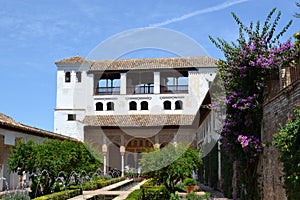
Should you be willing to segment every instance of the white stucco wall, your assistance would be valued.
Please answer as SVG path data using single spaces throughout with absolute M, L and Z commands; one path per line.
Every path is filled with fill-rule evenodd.
M 86 115 L 109 115 L 146 114 L 184 114 L 193 115 L 197 112 L 209 88 L 209 85 L 208 81 L 212 81 L 215 77 L 215 67 L 198 68 L 198 71 L 193 71 L 189 72 L 189 92 L 186 94 L 159 94 L 160 74 L 158 71 L 153 70 L 154 82 L 154 94 L 126 94 L 126 73 L 121 73 L 121 92 L 117 95 L 94 95 L 94 85 L 97 81 L 91 73 L 87 74 L 88 66 L 84 68 L 78 64 L 76 65 L 68 65 L 58 66 L 57 77 L 57 102 L 54 117 L 54 132 L 73 137 L 82 140 L 84 139 L 82 119 L 83 120 Z M 82 80 L 79 84 L 74 77 L 77 70 L 82 71 Z M 175 103 L 178 99 L 183 102 L 183 110 L 175 110 Z M 71 71 L 71 83 L 65 83 L 65 71 Z M 166 100 L 171 101 L 171 110 L 164 110 L 163 103 Z M 129 102 L 134 100 L 137 104 L 137 110 L 129 110 Z M 142 110 L 140 105 L 142 101 L 148 101 L 148 110 Z M 96 102 L 102 102 L 104 110 L 102 111 L 96 111 Z M 108 111 L 106 107 L 108 102 L 114 102 L 114 111 Z M 67 114 L 76 114 L 76 121 L 67 121 Z

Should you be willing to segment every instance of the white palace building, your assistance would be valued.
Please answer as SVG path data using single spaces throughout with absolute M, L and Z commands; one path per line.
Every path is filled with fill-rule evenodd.
M 201 111 L 201 106 L 210 102 L 209 87 L 216 75 L 216 60 L 208 56 L 196 57 L 154 58 L 107 60 L 87 60 L 79 56 L 73 56 L 56 62 L 57 68 L 57 99 L 54 117 L 54 132 L 62 134 L 90 143 L 100 151 L 104 157 L 105 171 L 109 168 L 117 168 L 123 171 L 125 166 L 132 168 L 138 168 L 138 160 L 142 151 L 152 147 L 162 148 L 169 143 L 174 143 L 182 141 L 200 145 L 204 137 L 205 130 L 212 127 L 204 127 L 209 111 Z

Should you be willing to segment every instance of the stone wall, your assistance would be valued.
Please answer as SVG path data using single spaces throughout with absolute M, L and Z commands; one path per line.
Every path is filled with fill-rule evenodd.
M 267 100 L 264 104 L 263 116 L 264 116 L 263 122 L 262 133 L 262 142 L 267 145 L 264 149 L 263 156 L 262 154 L 260 169 L 263 171 L 259 172 L 262 174 L 261 179 L 262 195 L 263 199 L 268 200 L 282 200 L 286 199 L 285 191 L 283 187 L 284 181 L 284 176 L 282 170 L 282 164 L 278 160 L 279 152 L 272 146 L 273 134 L 279 131 L 280 125 L 285 125 L 287 121 L 291 119 L 294 113 L 293 110 L 300 105 L 300 78 L 298 80 L 281 90 L 275 95 Z

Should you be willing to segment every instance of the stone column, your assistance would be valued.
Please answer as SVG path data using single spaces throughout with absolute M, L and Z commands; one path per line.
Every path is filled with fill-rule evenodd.
M 122 177 L 124 177 L 124 162 L 125 148 L 124 146 L 120 146 L 121 161 L 121 165 Z
M 102 153 L 104 158 L 103 159 L 103 172 L 105 176 L 107 172 L 107 170 L 106 172 L 107 162 L 107 145 L 105 144 L 103 145 L 102 146 Z
M 126 94 L 126 73 L 120 73 L 120 94 Z
M 76 82 L 76 71 L 72 70 L 70 76 L 71 80 L 71 84 L 74 86 Z
M 154 146 L 155 149 L 159 149 L 160 148 L 160 144 L 159 143 L 155 143 Z
M 222 187 L 222 182 L 221 167 L 221 143 L 219 140 L 217 144 L 218 146 L 218 189 L 220 189 L 221 191 Z
M 160 72 L 154 72 L 154 94 L 160 94 Z

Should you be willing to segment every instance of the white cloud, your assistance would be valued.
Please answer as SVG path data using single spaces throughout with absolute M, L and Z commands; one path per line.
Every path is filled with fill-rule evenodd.
M 211 7 L 199 10 L 183 15 L 179 17 L 174 17 L 176 18 L 169 19 L 165 21 L 153 24 L 150 24 L 149 27 L 160 27 L 173 23 L 185 20 L 186 19 L 193 17 L 197 15 L 208 13 L 220 10 L 222 10 L 231 6 L 245 2 L 249 1 L 251 0 L 237 0 L 231 1 L 233 0 L 229 0 L 221 4 Z

